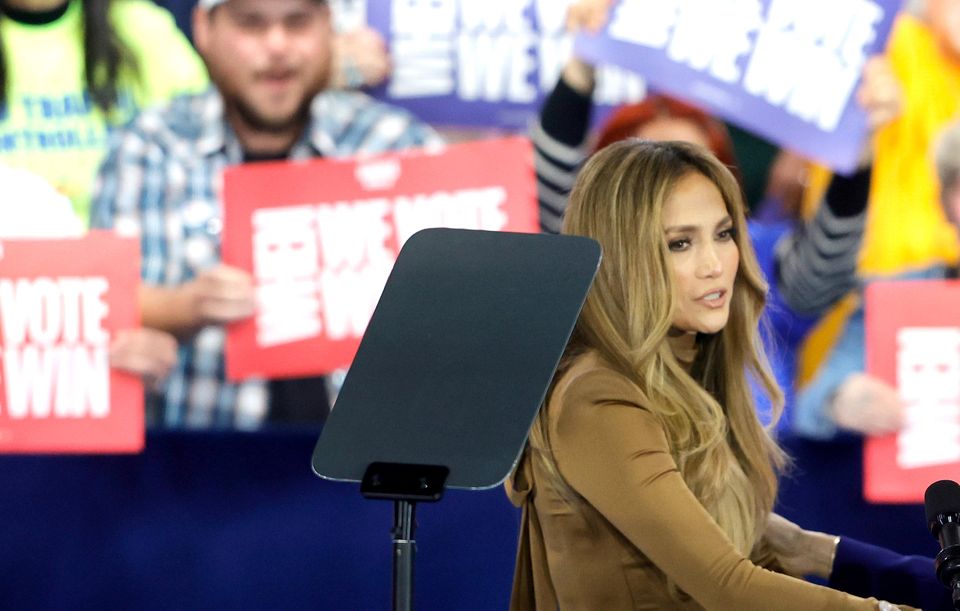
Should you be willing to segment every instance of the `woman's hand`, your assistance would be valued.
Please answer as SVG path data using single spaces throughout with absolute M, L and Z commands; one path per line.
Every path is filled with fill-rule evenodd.
M 772 512 L 768 517 L 765 533 L 765 540 L 781 566 L 787 574 L 800 578 L 812 575 L 826 580 L 832 572 L 835 550 L 840 538 L 819 532 L 804 530 L 796 524 Z

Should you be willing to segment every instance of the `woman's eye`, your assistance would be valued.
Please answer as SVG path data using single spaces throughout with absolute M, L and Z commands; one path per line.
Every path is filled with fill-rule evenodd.
M 725 241 L 733 239 L 737 231 L 733 228 L 729 228 L 724 230 L 723 230 L 718 233 L 718 238 Z
M 674 251 L 682 251 L 687 249 L 690 245 L 690 241 L 687 239 L 676 239 L 668 242 L 668 246 L 669 250 Z

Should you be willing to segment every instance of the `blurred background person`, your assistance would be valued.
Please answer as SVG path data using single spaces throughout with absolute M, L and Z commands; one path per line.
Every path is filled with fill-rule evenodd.
M 348 156 L 391 151 L 441 142 L 433 130 L 406 112 L 378 102 L 361 93 L 331 90 L 333 35 L 329 6 L 322 0 L 201 0 L 194 11 L 193 36 L 215 86 L 202 94 L 177 98 L 164 107 L 146 111 L 117 133 L 100 172 L 93 200 L 93 226 L 138 232 L 142 240 L 143 324 L 174 334 L 180 341 L 179 357 L 157 411 L 148 420 L 165 427 L 257 429 L 269 418 L 273 422 L 322 423 L 329 409 L 328 389 L 323 376 L 267 382 L 256 378 L 228 384 L 224 364 L 225 325 L 254 315 L 255 298 L 251 274 L 219 262 L 223 213 L 221 178 L 224 167 L 242 162 Z
M 27 169 L 42 177 L 70 199 L 79 218 L 88 224 L 90 193 L 97 168 L 104 157 L 110 131 L 127 123 L 139 109 L 167 102 L 177 95 L 202 92 L 208 85 L 207 69 L 168 11 L 150 0 L 0 0 L 0 163 Z M 391 67 L 383 38 L 369 27 L 359 27 L 334 37 L 332 88 L 352 88 L 375 85 L 385 79 Z
M 938 202 L 933 147 L 936 137 L 960 109 L 960 3 L 956 0 L 926 0 L 912 12 L 903 12 L 897 17 L 886 54 L 891 70 L 888 78 L 895 79 L 897 87 L 886 88 L 898 113 L 878 130 L 875 139 L 875 171 L 871 188 L 871 202 L 861 267 L 864 276 L 885 276 L 926 269 L 957 261 L 957 243 Z
M 957 263 L 958 240 L 940 203 L 933 150 L 937 135 L 960 109 L 960 3 L 956 0 L 925 0 L 913 3 L 897 17 L 885 57 L 884 96 L 894 116 L 879 128 L 874 139 L 874 171 L 871 183 L 869 213 L 859 265 L 861 284 L 879 278 L 921 279 L 943 277 L 949 267 Z M 856 291 L 837 305 L 811 334 L 801 353 L 800 375 L 802 386 L 797 395 L 798 431 L 814 439 L 831 439 L 844 430 L 880 435 L 897 430 L 903 426 L 904 409 L 895 388 L 866 372 L 864 350 L 865 334 L 861 290 Z
M 166 101 L 178 94 L 203 90 L 207 85 L 206 69 L 168 12 L 148 0 L 0 0 L 0 164 L 32 170 L 69 198 L 80 221 L 87 224 L 90 193 L 97 167 L 105 155 L 109 131 L 129 121 L 138 109 Z

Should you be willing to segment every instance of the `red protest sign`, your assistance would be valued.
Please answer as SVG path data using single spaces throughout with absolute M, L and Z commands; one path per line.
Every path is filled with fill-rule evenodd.
M 401 246 L 412 234 L 424 228 L 437 227 L 534 232 L 539 231 L 532 149 L 527 139 L 511 138 L 448 146 L 438 151 L 412 151 L 362 159 L 264 163 L 230 167 L 224 174 L 225 217 L 222 260 L 253 274 L 259 304 L 255 317 L 229 327 L 226 347 L 227 377 L 234 380 L 252 376 L 276 378 L 322 374 L 350 364 Z
M 960 308 L 960 281 L 927 280 L 872 283 L 866 290 L 866 352 L 868 372 L 896 386 L 906 409 L 905 427 L 898 434 L 866 439 L 864 459 L 864 497 L 871 502 L 912 503 L 922 502 L 925 488 L 938 479 L 955 479 L 960 471 Z
M 110 369 L 108 353 L 111 339 L 118 330 L 139 326 L 139 310 L 136 297 L 139 280 L 139 247 L 136 239 L 120 238 L 106 232 L 94 232 L 84 238 L 49 240 L 4 240 L 0 245 L 0 453 L 135 452 L 142 449 L 144 441 L 144 413 L 142 381 L 136 376 Z

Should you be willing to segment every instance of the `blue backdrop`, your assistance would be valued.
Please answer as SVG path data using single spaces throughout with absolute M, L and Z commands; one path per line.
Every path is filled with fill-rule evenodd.
M 302 433 L 224 434 L 157 433 L 148 435 L 146 452 L 136 456 L 8 456 L 0 459 L 0 605 L 10 609 L 384 609 L 389 607 L 391 502 L 362 500 L 356 485 L 322 481 L 311 473 L 309 461 L 317 434 Z M 482 492 L 451 491 L 436 505 L 421 505 L 419 516 L 416 594 L 419 609 L 505 609 L 508 602 L 519 516 L 499 488 Z M 801 467 L 783 483 L 782 512 L 806 526 L 851 535 L 905 552 L 933 555 L 938 547 L 925 530 L 920 506 L 869 506 L 860 499 L 859 443 L 812 443 L 785 440 Z

